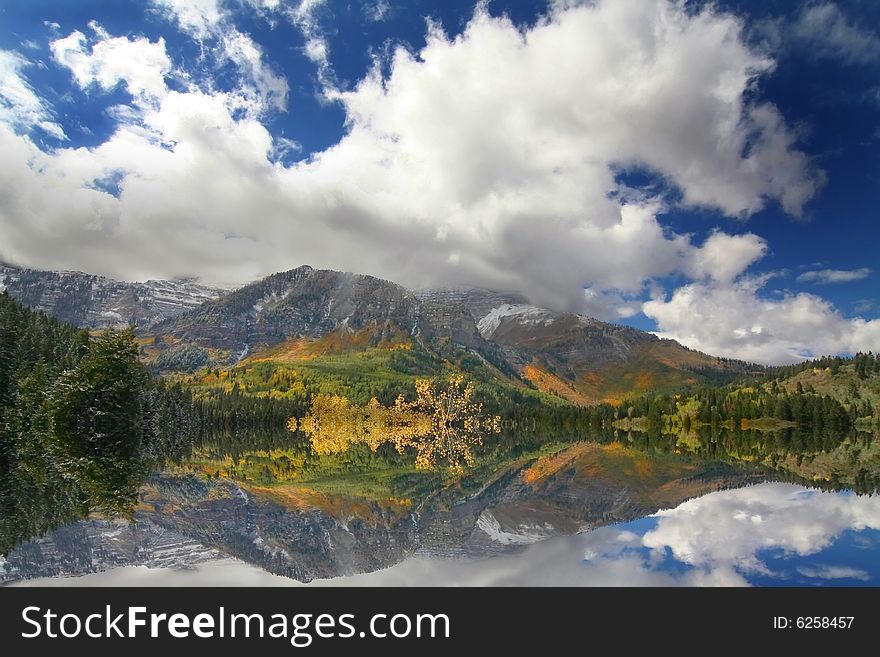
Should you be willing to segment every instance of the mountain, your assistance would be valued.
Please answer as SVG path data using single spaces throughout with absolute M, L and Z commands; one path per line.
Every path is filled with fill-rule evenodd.
M 467 352 L 488 363 L 495 359 L 501 367 L 505 365 L 497 347 L 482 337 L 469 311 L 461 304 L 424 301 L 402 286 L 370 276 L 329 270 L 318 270 L 306 265 L 273 275 L 155 325 L 147 332 L 149 336 L 144 343 L 144 353 L 148 360 L 156 360 L 163 370 L 169 365 L 214 363 L 232 365 L 267 351 L 277 359 L 320 356 L 374 348 L 418 347 L 436 356 L 455 358 Z
M 468 309 L 483 338 L 499 346 L 508 362 L 526 379 L 542 390 L 556 394 L 575 403 L 615 402 L 631 394 L 658 388 L 673 388 L 717 378 L 729 378 L 758 368 L 742 362 L 713 357 L 687 348 L 680 344 L 631 327 L 612 324 L 572 313 L 560 313 L 531 305 L 526 298 L 516 293 L 502 293 L 475 288 L 464 290 L 431 290 L 418 293 L 421 299 L 458 304 Z
M 259 347 L 271 346 L 291 337 L 320 338 L 339 329 L 357 332 L 366 328 L 375 328 L 377 340 L 418 334 L 421 330 L 418 302 L 409 291 L 398 285 L 375 278 L 302 266 L 296 269 L 272 275 L 158 324 L 153 332 L 205 347 L 237 353 Z
M 169 318 L 219 296 L 223 290 L 202 285 L 193 279 L 158 280 L 130 283 L 95 275 L 72 271 L 44 271 L 20 268 L 0 263 L 0 291 L 7 290 L 12 297 L 24 305 L 44 312 L 62 321 L 82 327 L 97 329 L 134 325 L 145 327 Z
M 156 324 L 143 336 L 143 356 L 160 369 L 193 371 L 202 365 L 245 366 L 260 361 L 309 363 L 310 367 L 339 354 L 401 349 L 431 354 L 433 366 L 442 361 L 523 387 L 529 386 L 579 405 L 616 400 L 651 389 L 675 387 L 743 374 L 751 368 L 744 363 L 711 357 L 637 329 L 606 323 L 576 314 L 555 312 L 532 305 L 522 295 L 478 289 L 411 291 L 401 286 L 375 277 L 302 266 L 266 278 Z M 382 365 L 410 374 L 432 374 L 436 371 L 419 370 L 425 363 L 399 358 Z M 380 370 L 374 367 L 370 374 L 349 369 L 349 375 L 371 376 Z
M 308 363 L 316 367 L 343 354 L 387 352 L 382 359 L 347 364 L 347 370 L 334 361 L 337 378 L 406 375 L 436 375 L 448 364 L 487 380 L 501 380 L 517 387 L 530 387 L 576 404 L 614 402 L 645 391 L 730 379 L 756 369 L 744 363 L 712 357 L 637 329 L 537 307 L 521 294 L 480 289 L 411 291 L 395 283 L 370 276 L 303 266 L 273 275 L 228 293 L 187 279 L 130 283 L 79 272 L 49 272 L 0 265 L 0 287 L 20 302 L 71 324 L 96 329 L 131 325 L 140 327 L 141 357 L 159 371 L 194 371 L 203 366 L 222 367 L 246 366 L 255 362 Z

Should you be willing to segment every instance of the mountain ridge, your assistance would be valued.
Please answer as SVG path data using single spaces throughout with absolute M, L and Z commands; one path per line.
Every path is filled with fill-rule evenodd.
M 287 362 L 319 359 L 326 354 L 405 346 L 423 348 L 438 358 L 474 368 L 485 367 L 500 376 L 578 404 L 615 401 L 656 388 L 675 388 L 716 378 L 729 378 L 755 369 L 749 364 L 710 356 L 640 330 L 571 313 L 561 313 L 534 306 L 522 294 L 473 288 L 458 290 L 410 290 L 395 283 L 367 275 L 318 269 L 306 265 L 278 273 L 155 325 L 154 343 L 146 348 L 158 359 L 177 350 L 185 357 L 188 344 L 204 351 L 196 362 L 212 362 L 225 367 L 246 366 L 260 354 L 284 352 Z M 160 365 L 179 361 L 165 356 Z
M 106 328 L 121 323 L 105 317 L 101 308 L 123 308 L 137 328 L 142 358 L 159 371 L 192 372 L 201 367 L 243 367 L 255 360 L 318 361 L 327 355 L 404 348 L 427 354 L 433 365 L 422 374 L 436 374 L 436 364 L 445 362 L 458 369 L 483 369 L 486 377 L 534 388 L 576 404 L 614 402 L 650 389 L 670 389 L 754 371 L 751 364 L 710 356 L 640 330 L 572 313 L 557 312 L 533 305 L 521 293 L 490 291 L 482 288 L 415 290 L 372 276 L 301 265 L 224 293 L 191 282 L 193 295 L 179 298 L 164 308 L 136 284 L 126 284 L 81 273 L 0 269 L 0 283 L 23 302 L 88 328 Z M 406 362 L 406 375 L 420 373 L 419 363 Z
M 167 280 L 148 280 L 144 282 L 129 282 L 73 270 L 47 271 L 18 267 L 0 262 L 0 292 L 5 290 L 23 305 L 46 312 L 60 320 L 85 328 L 95 329 L 118 328 L 133 325 L 140 327 L 154 324 L 223 294 L 222 288 L 205 286 L 190 278 Z
M 499 346 L 509 361 L 527 379 L 541 388 L 549 389 L 575 403 L 591 400 L 616 401 L 629 394 L 643 392 L 668 379 L 669 388 L 698 382 L 698 378 L 690 374 L 708 373 L 737 375 L 757 368 L 751 364 L 712 356 L 688 348 L 678 343 L 632 327 L 605 322 L 579 314 L 554 311 L 532 305 L 524 296 L 513 292 L 497 292 L 480 288 L 471 288 L 464 290 L 422 291 L 426 298 L 435 295 L 464 304 L 471 312 L 481 335 Z

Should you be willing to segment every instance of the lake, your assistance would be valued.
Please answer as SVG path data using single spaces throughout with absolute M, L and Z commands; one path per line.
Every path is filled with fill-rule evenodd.
M 709 586 L 819 586 L 823 585 L 876 586 L 880 580 L 880 499 L 843 492 L 822 492 L 786 483 L 764 483 L 738 489 L 714 492 L 639 519 L 573 535 L 533 540 L 531 536 L 487 531 L 491 539 L 516 550 L 483 558 L 446 558 L 418 553 L 390 567 L 369 573 L 314 580 L 309 586 L 511 586 Z M 128 566 L 75 578 L 39 578 L 26 582 L 33 585 L 150 586 L 278 586 L 301 585 L 298 581 L 272 574 L 238 559 L 220 558 L 187 569 Z
M 617 434 L 590 441 L 536 440 L 532 437 L 503 438 L 479 452 L 473 466 L 460 477 L 416 470 L 390 452 L 362 449 L 318 457 L 293 438 L 213 441 L 199 447 L 186 462 L 152 475 L 142 489 L 132 522 L 91 516 L 16 547 L 0 564 L 0 581 L 9 584 L 72 585 L 269 585 L 412 586 L 416 585 L 875 586 L 880 576 L 880 496 L 853 492 L 866 470 L 876 471 L 877 443 L 871 436 L 846 437 L 829 450 L 793 454 L 785 439 L 755 433 L 716 436 L 652 436 Z

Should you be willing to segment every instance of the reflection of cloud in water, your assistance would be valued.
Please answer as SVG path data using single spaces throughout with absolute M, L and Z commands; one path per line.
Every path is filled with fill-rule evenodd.
M 558 537 L 537 543 L 517 553 L 473 561 L 415 557 L 384 570 L 366 574 L 313 582 L 311 586 L 514 585 L 604 585 L 613 586 L 748 585 L 747 575 L 770 572 L 761 558 L 762 551 L 777 550 L 790 559 L 800 559 L 795 572 L 814 581 L 868 580 L 873 576 L 864 570 L 843 564 L 828 565 L 835 558 L 826 550 L 847 530 L 880 529 L 880 498 L 860 497 L 845 493 L 813 492 L 791 484 L 772 483 L 713 493 L 633 523 L 606 527 L 576 536 Z M 68 580 L 35 580 L 30 583 L 68 585 L 187 585 L 298 586 L 298 582 L 270 574 L 233 558 L 207 563 L 193 571 L 153 570 L 142 567 L 130 567 Z M 819 561 L 804 560 L 814 554 Z
M 762 572 L 767 570 L 757 554 L 762 550 L 774 548 L 802 556 L 816 553 L 826 548 L 845 530 L 880 529 L 880 500 L 843 493 L 823 493 L 811 491 L 806 495 L 800 486 L 776 483 L 720 492 L 688 501 L 673 509 L 658 512 L 658 526 L 644 535 L 642 542 L 644 546 L 657 550 L 669 549 L 677 560 L 696 567 L 709 568 L 733 566 L 744 572 Z

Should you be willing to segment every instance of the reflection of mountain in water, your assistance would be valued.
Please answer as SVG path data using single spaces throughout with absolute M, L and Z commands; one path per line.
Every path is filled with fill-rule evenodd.
M 155 568 L 192 568 L 202 563 L 219 558 L 222 554 L 192 539 L 149 522 L 129 522 L 118 520 L 89 519 L 65 526 L 41 538 L 21 545 L 4 561 L 0 557 L 0 582 L 16 581 L 23 578 L 71 576 L 103 571 L 127 565 L 142 565 Z
M 876 586 L 880 579 L 880 497 L 854 495 L 847 491 L 822 492 L 791 484 L 773 482 L 714 492 L 630 522 L 610 525 L 571 536 L 556 536 L 519 549 L 475 558 L 445 558 L 419 553 L 395 565 L 373 572 L 312 582 L 318 586 L 766 586 Z M 299 584 L 233 558 L 208 561 L 186 569 L 142 569 L 122 568 L 80 579 L 39 579 L 34 583 L 53 586 L 154 584 L 170 586 L 240 585 L 257 586 L 291 586 Z
M 372 499 L 337 493 L 325 493 L 295 484 L 270 487 L 218 478 L 203 479 L 192 474 L 154 476 L 143 490 L 134 528 L 114 523 L 82 522 L 16 548 L 3 566 L 7 580 L 55 574 L 73 575 L 127 564 L 186 565 L 215 554 L 214 549 L 233 555 L 269 571 L 304 581 L 375 570 L 397 563 L 413 554 L 482 555 L 514 550 L 541 538 L 634 519 L 714 490 L 739 486 L 759 480 L 758 475 L 739 472 L 730 466 L 687 460 L 675 455 L 650 455 L 615 444 L 579 443 L 540 458 L 513 462 L 489 475 L 457 480 L 422 500 Z M 157 555 L 169 555 L 164 563 Z

